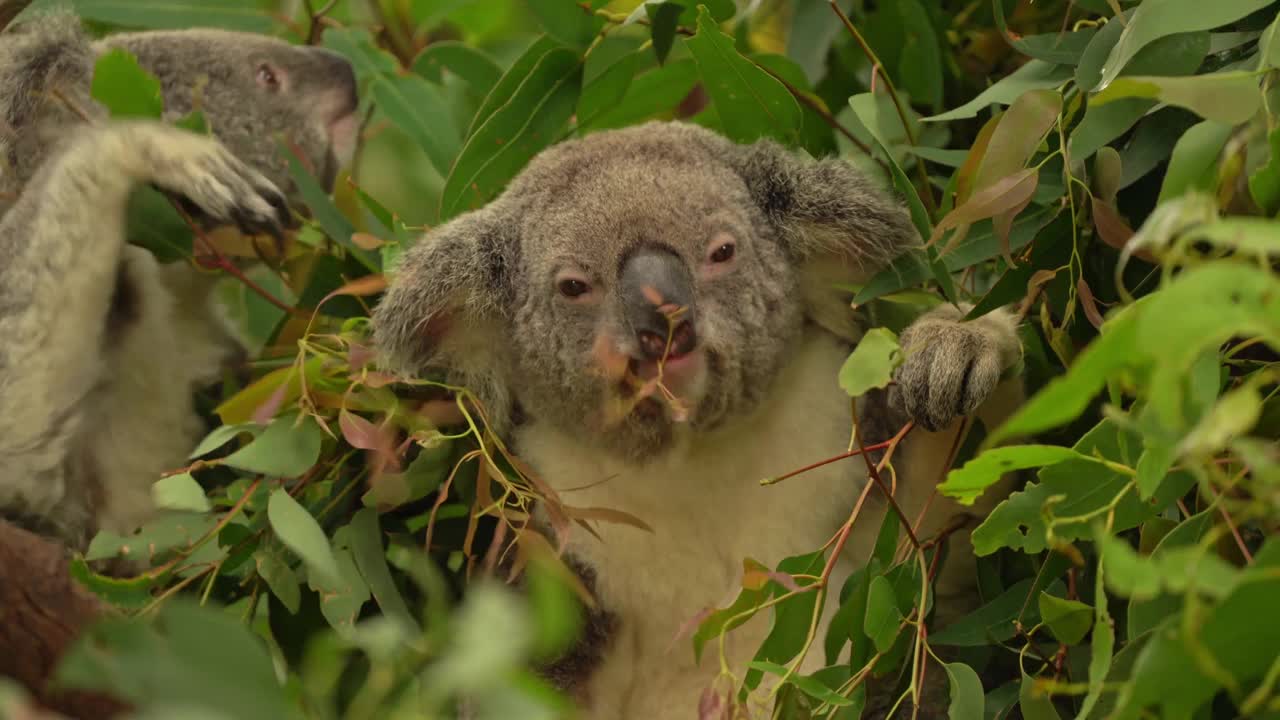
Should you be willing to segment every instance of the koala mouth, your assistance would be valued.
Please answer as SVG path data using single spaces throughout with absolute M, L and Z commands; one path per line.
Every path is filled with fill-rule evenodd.
M 706 365 L 704 354 L 699 350 L 676 357 L 669 358 L 662 362 L 632 357 L 628 360 L 627 371 L 619 385 L 619 397 L 639 418 L 655 420 L 668 415 L 673 422 L 684 422 L 688 420 L 692 409 L 702 392 Z
M 354 156 L 359 129 L 359 119 L 357 113 L 351 112 L 331 122 L 328 127 L 331 151 L 338 167 L 344 167 L 350 163 Z

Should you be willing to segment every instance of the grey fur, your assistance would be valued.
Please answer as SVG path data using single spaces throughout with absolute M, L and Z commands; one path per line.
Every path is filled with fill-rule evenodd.
M 334 54 L 255 35 L 203 30 L 122 34 L 91 42 L 74 16 L 58 12 L 36 16 L 0 35 L 0 191 L 16 201 L 0 207 L 0 344 L 0 510 L 42 519 L 74 546 L 82 546 L 96 529 L 126 532 L 149 514 L 150 486 L 163 470 L 179 467 L 202 430 L 191 403 L 192 389 L 213 379 L 236 346 L 210 301 L 214 279 L 182 263 L 161 267 L 150 253 L 127 243 L 124 207 L 132 190 L 148 183 L 185 202 L 207 226 L 237 225 L 246 231 L 278 233 L 293 222 L 287 201 L 294 188 L 276 149 L 281 135 L 288 136 L 330 184 L 337 167 L 330 129 L 355 109 L 354 77 L 349 65 Z M 169 120 L 202 109 L 214 136 L 197 135 L 155 120 L 112 120 L 88 95 L 94 62 L 103 52 L 123 47 L 160 80 Z M 265 63 L 280 81 L 276 91 L 258 79 Z
M 718 547 L 697 516 L 720 509 L 664 506 L 671 476 L 686 486 L 705 483 L 708 502 L 724 498 L 724 469 L 698 466 L 693 457 L 764 457 L 791 441 L 760 421 L 756 409 L 780 407 L 779 397 L 811 398 L 822 450 L 839 451 L 849 431 L 833 426 L 849 408 L 832 375 L 788 373 L 796 356 L 837 359 L 861 337 L 860 321 L 834 283 L 860 283 L 919 239 L 903 208 L 846 162 L 805 158 L 769 141 L 740 146 L 693 124 L 655 122 L 564 142 L 539 154 L 494 201 L 435 229 L 406 252 L 374 317 L 377 342 L 392 369 L 411 374 L 435 368 L 478 394 L 498 432 L 513 435 L 517 453 L 536 445 L 543 461 L 566 457 L 559 471 L 587 465 L 583 477 L 547 478 L 575 486 L 601 468 L 636 470 L 629 481 L 651 483 L 659 497 L 603 485 L 590 502 L 607 502 L 606 496 L 645 509 L 671 534 L 698 539 L 681 549 L 685 583 L 699 562 L 721 574 L 740 560 L 735 547 Z M 957 308 L 941 308 L 923 317 L 902 335 L 908 354 L 893 391 L 864 397 L 860 413 L 868 443 L 890 436 L 907 416 L 934 431 L 985 400 L 1019 352 L 1012 318 L 1001 312 L 964 324 Z M 640 247 L 674 253 L 691 271 L 695 330 L 706 364 L 686 426 L 671 412 L 632 412 L 610 424 L 602 410 L 620 390 L 614 381 L 601 376 L 597 349 L 602 341 L 632 364 L 642 355 L 627 315 L 635 310 L 635 293 L 618 288 Z M 582 693 L 597 666 L 629 667 L 608 675 L 615 697 L 593 699 L 594 719 L 626 706 L 640 718 L 666 690 L 633 673 L 652 673 L 666 662 L 647 648 L 660 640 L 619 642 L 618 628 L 655 627 L 676 621 L 641 603 L 596 626 L 560 684 Z M 648 555 L 648 539 L 636 537 L 637 554 L 618 549 L 619 536 L 611 544 L 577 546 L 602 557 L 633 557 L 645 567 L 589 567 L 613 595 L 638 589 L 663 603 L 673 594 L 667 557 Z M 780 492 L 826 512 L 837 497 L 822 494 L 855 487 L 859 463 L 852 463 L 847 480 L 807 491 L 804 477 Z M 904 447 L 908 466 L 930 467 L 910 460 L 911 453 L 945 454 L 950 439 L 925 437 Z M 736 243 L 736 255 L 722 269 L 715 268 L 707 253 L 726 237 Z M 590 292 L 568 301 L 557 288 L 565 273 L 592 286 Z M 745 492 L 759 492 L 758 478 L 733 478 Z M 665 267 L 650 274 L 662 281 L 684 276 Z M 816 514 L 804 532 L 830 532 Z M 619 574 L 644 576 L 633 584 L 615 582 Z M 517 408 L 528 419 L 517 428 L 510 419 Z M 634 676 L 635 691 L 616 689 Z

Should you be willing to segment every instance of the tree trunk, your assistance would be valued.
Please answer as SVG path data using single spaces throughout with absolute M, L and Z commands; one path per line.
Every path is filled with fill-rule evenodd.
M 58 663 L 82 628 L 107 610 L 101 602 L 69 576 L 65 547 L 0 520 L 0 675 L 17 679 L 41 705 L 73 718 L 100 720 L 117 716 L 127 709 L 126 705 L 98 693 L 51 691 L 48 686 Z

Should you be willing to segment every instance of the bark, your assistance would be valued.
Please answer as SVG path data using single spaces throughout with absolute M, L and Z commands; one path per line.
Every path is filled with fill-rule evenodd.
M 128 707 L 109 697 L 97 693 L 54 691 L 49 686 L 58 662 L 82 629 L 100 615 L 108 611 L 100 601 L 69 576 L 66 549 L 55 542 L 0 521 L 0 675 L 15 678 L 43 706 L 72 718 L 100 720 L 120 716 Z

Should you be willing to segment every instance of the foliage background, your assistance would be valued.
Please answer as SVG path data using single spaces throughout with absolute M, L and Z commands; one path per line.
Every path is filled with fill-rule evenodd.
M 819 589 L 804 570 L 823 555 L 791 558 L 691 633 L 698 649 L 728 629 L 735 614 L 767 602 L 775 627 L 752 668 L 734 669 L 744 695 L 766 672 L 783 676 L 776 717 L 859 717 L 872 684 L 886 688 L 901 717 L 942 668 L 950 718 L 1280 717 L 1280 542 L 1280 399 L 1280 275 L 1279 3 L 1268 0 L 839 0 L 711 0 L 698 7 L 651 0 L 282 0 L 73 0 L 94 32 L 204 25 L 266 33 L 338 49 L 357 66 L 367 118 L 356 163 L 329 200 L 295 163 L 313 220 L 279 253 L 230 234 L 197 239 L 156 197 L 139 192 L 134 220 L 141 241 L 167 259 L 199 254 L 230 274 L 224 292 L 258 359 L 205 400 L 217 430 L 155 489 L 167 512 L 135 537 L 100 536 L 72 572 L 128 616 L 99 626 L 61 668 L 66 685 L 107 688 L 136 702 L 141 717 L 262 718 L 450 718 L 455 697 L 472 694 L 480 717 L 551 717 L 562 702 L 526 670 L 529 660 L 554 656 L 574 634 L 579 616 L 574 586 L 526 526 L 528 503 L 544 493 L 482 424 L 430 382 L 396 383 L 372 364 L 366 316 L 396 255 L 424 230 L 488 199 L 540 148 L 566 137 L 663 117 L 706 124 L 744 143 L 767 135 L 817 155 L 842 154 L 901 193 L 928 244 L 854 291 L 856 304 L 875 303 L 892 332 L 940 298 L 974 301 L 974 314 L 1011 303 L 1024 315 L 1025 369 L 1034 397 L 1004 428 L 974 428 L 940 492 L 972 498 L 1007 468 L 1028 468 L 1030 481 L 975 530 L 983 608 L 934 633 L 921 580 L 938 547 L 912 544 L 891 514 L 873 560 L 843 588 Z M 157 112 L 141 71 L 119 56 L 100 66 L 94 95 L 120 115 Z M 853 395 L 885 382 L 897 356 L 893 334 L 852 358 L 838 382 Z M 515 564 L 529 567 L 529 593 L 517 595 L 485 577 L 498 558 L 491 539 L 516 540 Z M 145 560 L 150 570 L 124 581 L 95 574 L 89 563 L 123 554 Z M 788 669 L 803 651 L 835 655 L 850 645 L 852 659 L 803 678 Z M 816 595 L 843 608 L 827 637 L 806 638 Z M 627 521 L 563 507 L 564 521 Z M 707 696 L 701 716 L 718 717 L 728 702 Z

